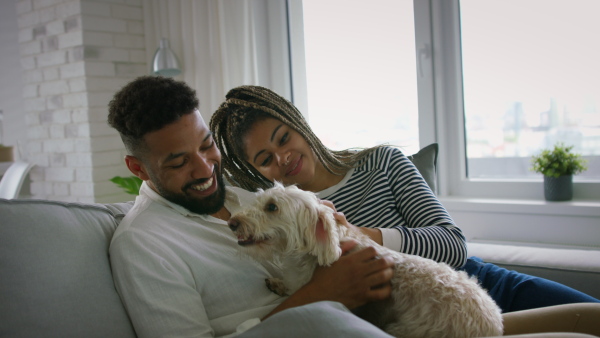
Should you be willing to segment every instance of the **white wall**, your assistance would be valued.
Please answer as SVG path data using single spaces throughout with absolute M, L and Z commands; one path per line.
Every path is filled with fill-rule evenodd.
M 19 139 L 29 161 L 35 165 L 31 172 L 30 195 L 34 198 L 86 202 L 113 202 L 133 199 L 110 181 L 113 176 L 130 174 L 123 163 L 124 147 L 116 131 L 107 125 L 107 106 L 115 91 L 134 78 L 148 73 L 141 0 L 130 0 L 125 3 L 119 0 L 3 0 L 0 5 L 3 29 L 0 36 L 8 42 L 2 45 L 2 67 L 9 70 L 8 75 L 3 73 L 1 85 L 3 98 L 8 96 L 5 129 L 10 129 L 11 143 Z
M 3 112 L 3 117 L 2 130 L 0 130 L 0 143 L 17 147 L 18 144 L 26 140 L 26 127 L 22 101 L 23 75 L 20 61 L 18 35 L 18 30 L 16 8 L 16 2 L 11 0 L 4 0 L 0 2 L 0 47 L 0 77 L 0 108 Z M 15 156 L 20 159 L 19 152 L 15 150 Z
M 89 202 L 113 202 L 132 197 L 124 195 L 110 180 L 114 175 L 125 176 L 131 175 L 123 164 L 124 147 L 116 132 L 106 124 L 108 104 L 114 93 L 123 85 L 138 76 L 149 74 L 148 62 L 156 47 L 156 39 L 149 39 L 147 35 L 156 25 L 155 15 L 163 19 L 164 11 L 149 16 L 147 12 L 151 4 L 166 5 L 167 1 L 131 0 L 10 0 L 2 2 L 3 7 L 14 1 L 12 29 L 10 33 L 18 35 L 18 53 L 23 75 L 23 84 L 14 88 L 17 93 L 11 96 L 23 103 L 23 111 L 18 117 L 25 120 L 26 126 L 19 134 L 24 139 L 29 161 L 37 165 L 31 173 L 31 195 L 35 198 Z M 201 104 L 208 104 L 202 94 L 217 92 L 217 98 L 204 114 L 206 118 L 222 101 L 228 89 L 241 84 L 258 84 L 272 88 L 283 94 L 289 94 L 289 72 L 285 28 L 285 2 L 256 0 L 248 11 L 241 11 L 243 15 L 250 14 L 257 25 L 230 31 L 220 43 L 229 43 L 233 47 L 209 49 L 216 46 L 187 44 L 188 54 L 183 53 L 186 82 L 198 90 Z M 181 26 L 174 42 L 186 36 L 183 32 L 193 26 L 196 33 L 203 33 L 204 39 L 192 34 L 190 41 L 210 41 L 210 32 L 195 26 L 196 22 L 206 22 L 206 16 L 214 13 L 206 13 L 203 6 L 197 6 L 187 26 Z M 226 87 L 215 92 L 216 82 L 205 76 L 221 62 L 224 57 L 212 51 L 218 51 L 230 57 L 229 69 L 217 69 Z M 248 47 L 257 53 L 251 58 L 235 44 L 247 44 L 245 38 L 249 30 L 255 34 L 255 44 Z M 254 82 L 240 76 L 240 67 L 244 73 L 250 66 L 258 69 Z M 203 67 L 192 68 L 192 61 L 200 57 L 194 52 L 199 49 L 208 57 L 201 57 Z M 165 19 L 173 26 L 181 25 L 182 11 L 175 11 L 174 20 Z M 238 9 L 236 1 L 230 1 L 227 9 L 234 19 Z M 195 1 L 196 4 L 225 4 L 219 1 Z M 172 1 L 169 5 L 186 4 L 190 3 Z M 191 79 L 200 78 L 202 86 Z M 256 63 L 248 66 L 247 58 Z

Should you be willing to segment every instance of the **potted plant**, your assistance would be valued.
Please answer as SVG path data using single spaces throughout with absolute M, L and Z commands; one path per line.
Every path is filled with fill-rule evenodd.
M 571 200 L 573 195 L 572 182 L 573 175 L 587 170 L 586 160 L 582 158 L 580 154 L 571 153 L 573 146 L 566 146 L 561 143 L 557 143 L 552 150 L 545 149 L 538 155 L 532 157 L 532 170 L 544 175 L 544 195 L 546 200 L 551 201 L 566 201 Z
M 126 177 L 116 176 L 109 180 L 123 189 L 127 193 L 133 195 L 138 195 L 142 182 L 142 180 L 136 176 L 132 176 Z

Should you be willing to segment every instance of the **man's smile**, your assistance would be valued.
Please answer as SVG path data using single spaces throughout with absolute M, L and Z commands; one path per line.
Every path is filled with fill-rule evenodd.
M 186 185 L 185 190 L 190 190 L 192 194 L 196 195 L 205 196 L 211 195 L 213 193 L 217 190 L 218 183 L 215 176 L 215 171 L 210 178 L 196 181 L 196 182 Z
M 204 191 L 208 189 L 213 184 L 214 178 L 215 177 L 210 177 L 206 182 L 202 184 L 192 185 L 190 188 L 194 190 L 200 191 Z

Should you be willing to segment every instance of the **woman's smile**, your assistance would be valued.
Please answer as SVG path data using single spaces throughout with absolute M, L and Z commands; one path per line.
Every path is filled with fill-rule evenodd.
M 299 174 L 302 169 L 303 159 L 301 155 L 298 159 L 289 164 L 286 170 L 285 176 L 295 176 Z

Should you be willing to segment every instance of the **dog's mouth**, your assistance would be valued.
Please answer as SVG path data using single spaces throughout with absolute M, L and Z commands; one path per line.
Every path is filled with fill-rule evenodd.
M 267 241 L 269 239 L 268 238 L 257 240 L 256 241 L 252 235 L 248 236 L 250 237 L 245 238 L 241 236 L 238 236 L 238 245 L 243 246 L 248 246 L 262 243 Z
M 247 237 L 249 238 L 244 238 L 240 236 L 238 236 L 238 245 L 245 246 L 251 245 L 255 243 L 253 236 Z

